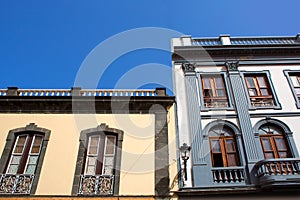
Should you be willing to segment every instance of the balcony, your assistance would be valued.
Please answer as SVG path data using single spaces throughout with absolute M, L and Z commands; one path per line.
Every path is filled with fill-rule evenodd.
M 83 195 L 98 195 L 100 196 L 111 195 L 113 194 L 113 190 L 114 176 L 112 175 L 82 175 L 80 179 L 80 183 L 79 190 L 78 194 Z
M 30 192 L 34 177 L 34 175 L 18 174 L 2 174 L 0 177 L 0 194 L 30 194 Z
M 245 176 L 244 167 L 222 167 L 220 168 L 213 168 L 212 170 L 213 182 L 216 184 L 220 185 L 224 185 L 235 184 L 233 185 L 239 184 L 237 185 L 244 184 L 245 182 Z
M 251 97 L 250 100 L 252 106 L 255 107 L 274 107 L 275 105 L 274 101 L 272 97 L 270 98 L 263 98 L 255 97 Z
M 270 188 L 278 186 L 282 187 L 287 186 L 291 187 L 292 186 L 300 186 L 300 159 L 298 158 L 285 158 L 283 159 L 275 159 L 263 160 L 257 163 L 256 164 L 254 168 L 255 169 L 255 173 L 254 173 L 257 178 L 258 184 L 262 188 Z

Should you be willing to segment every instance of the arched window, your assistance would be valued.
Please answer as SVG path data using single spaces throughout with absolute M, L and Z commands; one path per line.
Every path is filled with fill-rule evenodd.
M 265 159 L 280 158 L 287 158 L 291 157 L 291 152 L 285 137 L 284 132 L 280 127 L 268 123 L 261 126 L 258 131 L 260 138 Z
M 240 164 L 237 147 L 236 142 L 234 135 L 234 133 L 229 127 L 225 126 L 215 126 L 210 129 L 208 133 L 210 144 L 211 151 L 212 165 L 214 167 L 223 167 L 240 166 Z

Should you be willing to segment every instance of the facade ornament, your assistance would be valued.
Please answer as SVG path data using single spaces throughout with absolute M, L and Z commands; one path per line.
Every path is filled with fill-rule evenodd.
M 239 63 L 239 61 L 233 62 L 227 62 L 226 60 L 225 65 L 228 71 L 238 71 Z
M 183 63 L 182 66 L 184 72 L 194 72 L 195 70 L 195 64 L 187 63 Z

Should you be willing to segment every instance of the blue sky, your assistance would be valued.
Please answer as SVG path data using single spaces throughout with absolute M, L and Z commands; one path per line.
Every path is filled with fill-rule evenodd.
M 95 47 L 111 37 L 124 31 L 137 28 L 150 27 L 168 28 L 195 37 L 217 37 L 221 34 L 229 34 L 233 36 L 248 36 L 283 35 L 294 36 L 300 32 L 299 17 L 300 0 L 277 1 L 263 0 L 226 0 L 194 0 L 190 1 L 168 0 L 73 0 L 53 0 L 49 1 L 33 0 L 0 0 L 0 55 L 1 75 L 0 88 L 6 88 L 10 86 L 17 86 L 21 88 L 71 88 L 74 84 L 76 76 L 84 60 Z M 157 63 L 167 66 L 171 66 L 170 52 L 156 49 L 141 49 L 122 55 L 108 66 L 105 73 L 101 75 L 97 88 L 114 88 L 119 79 L 131 69 L 147 63 Z M 162 75 L 167 81 L 171 82 L 171 73 L 160 74 L 159 69 L 156 73 Z M 107 55 L 99 55 L 99 62 Z M 144 77 L 137 76 L 135 81 Z M 164 42 L 168 44 L 170 40 Z

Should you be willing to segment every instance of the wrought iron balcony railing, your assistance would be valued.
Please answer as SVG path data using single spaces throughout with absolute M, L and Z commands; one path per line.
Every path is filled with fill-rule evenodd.
M 242 167 L 227 167 L 213 168 L 212 171 L 213 178 L 213 182 L 218 183 L 242 183 L 245 181 L 244 168 L 244 167 L 240 166 Z
M 0 177 L 0 194 L 30 194 L 30 192 L 32 185 L 34 177 L 34 175 L 18 174 L 2 174 Z
M 257 107 L 271 107 L 275 106 L 275 104 L 273 98 L 262 98 L 252 97 L 250 98 L 251 104 L 252 106 Z
M 114 176 L 112 175 L 82 175 L 80 181 L 79 191 L 78 194 L 83 195 L 112 195 L 113 193 Z

